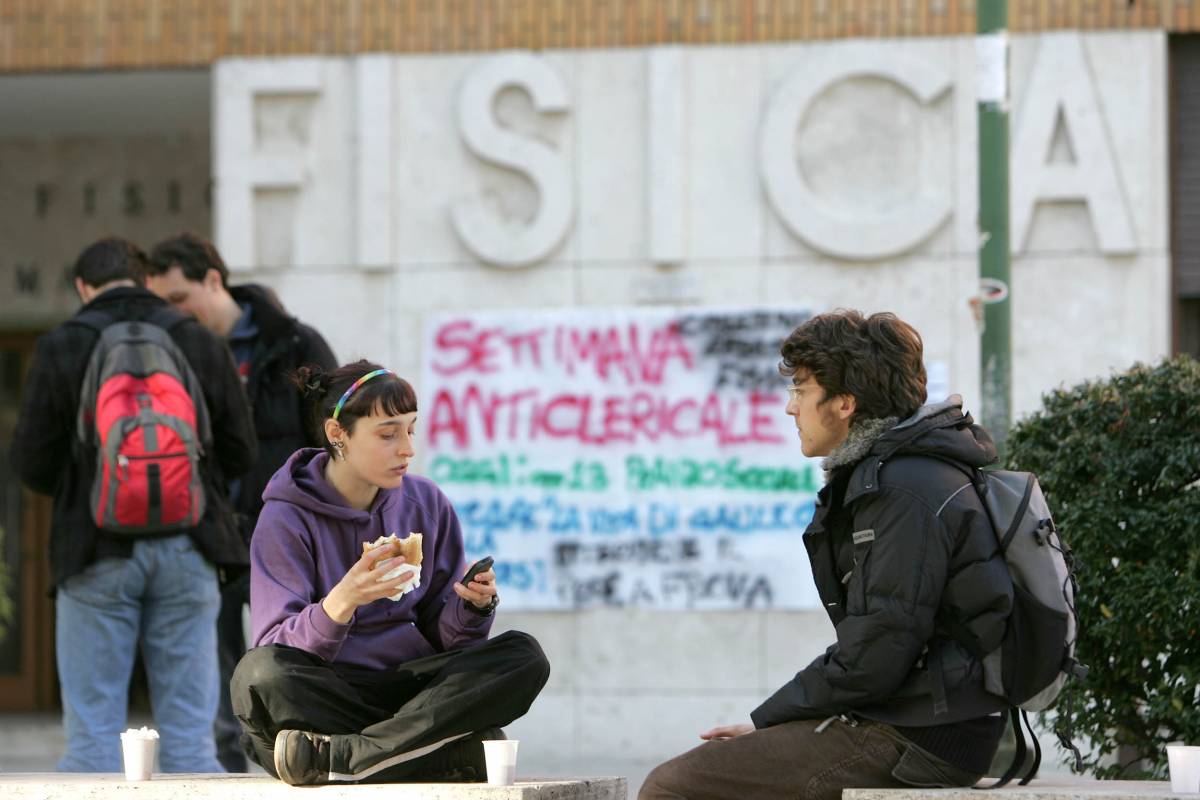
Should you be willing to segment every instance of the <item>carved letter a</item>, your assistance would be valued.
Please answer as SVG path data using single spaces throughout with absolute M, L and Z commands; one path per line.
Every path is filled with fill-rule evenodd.
M 1024 252 L 1037 201 L 1085 201 L 1101 251 L 1111 254 L 1131 253 L 1136 245 L 1128 206 L 1116 169 L 1116 163 L 1079 33 L 1044 34 L 1039 39 L 1034 66 L 1027 83 L 1011 155 L 1011 208 L 1014 251 Z M 1060 116 L 1072 146 L 1074 158 L 1072 162 L 1049 162 L 1049 154 Z

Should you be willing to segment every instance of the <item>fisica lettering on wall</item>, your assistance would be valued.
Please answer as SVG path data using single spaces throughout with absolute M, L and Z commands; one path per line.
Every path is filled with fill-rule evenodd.
M 475 313 L 434 317 L 427 323 L 422 425 L 428 449 L 427 472 L 451 497 L 462 521 L 470 558 L 493 554 L 508 608 L 559 609 L 612 606 L 688 609 L 812 607 L 806 559 L 799 537 L 809 521 L 822 479 L 818 462 L 802 457 L 792 421 L 785 414 L 785 382 L 777 370 L 779 341 L 810 315 L 798 310 L 675 310 L 663 309 Z

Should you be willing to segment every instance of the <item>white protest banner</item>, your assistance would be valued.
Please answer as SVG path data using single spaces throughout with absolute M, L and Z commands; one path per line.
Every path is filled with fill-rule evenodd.
M 573 309 L 569 311 L 476 313 L 439 316 L 427 322 L 421 412 L 427 474 L 450 496 L 462 522 L 470 558 L 493 554 L 507 609 L 575 609 L 600 605 L 682 609 L 799 608 L 817 605 L 801 536 L 812 515 L 815 494 L 822 482 L 819 464 L 802 456 L 793 421 L 785 415 L 786 381 L 778 374 L 779 342 L 811 314 L 792 310 Z

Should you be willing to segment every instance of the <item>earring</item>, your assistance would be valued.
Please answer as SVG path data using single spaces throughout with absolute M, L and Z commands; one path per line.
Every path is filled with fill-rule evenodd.
M 336 458 L 340 461 L 345 461 L 344 443 L 340 441 L 336 441 L 331 443 L 335 449 Z

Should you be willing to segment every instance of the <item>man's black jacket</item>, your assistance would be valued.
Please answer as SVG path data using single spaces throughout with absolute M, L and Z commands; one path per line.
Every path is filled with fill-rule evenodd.
M 1013 598 L 1012 582 L 980 498 L 963 470 L 941 458 L 979 468 L 997 459 L 992 438 L 962 413 L 959 397 L 928 407 L 881 435 L 861 461 L 838 469 L 819 495 L 814 518 L 804 535 L 819 595 L 836 629 L 837 642 L 751 713 L 758 729 L 798 719 L 823 718 L 852 711 L 864 717 L 902 726 L 923 727 L 971 720 L 1007 707 L 1003 700 L 984 691 L 980 661 L 970 653 L 988 651 L 1000 643 Z M 946 693 L 946 712 L 935 714 L 934 678 L 940 670 Z
M 315 365 L 330 371 L 337 366 L 334 355 L 328 345 L 318 332 L 287 314 L 273 292 L 258 285 L 247 284 L 230 288 L 231 295 L 239 305 L 249 304 L 259 333 L 250 358 L 249 373 L 245 389 L 252 408 L 258 440 L 258 458 L 242 480 L 235 506 L 244 539 L 248 542 L 263 504 L 262 493 L 271 477 L 297 449 L 322 445 L 315 438 L 315 432 L 305 415 L 300 393 L 291 380 L 292 373 L 300 366 Z
M 38 338 L 25 388 L 10 455 L 14 469 L 29 489 L 55 497 L 50 540 L 51 573 L 55 587 L 100 557 L 129 555 L 133 550 L 129 540 L 110 537 L 95 527 L 89 511 L 89 495 L 95 470 L 94 453 L 82 453 L 77 446 L 76 428 L 80 389 L 89 357 L 99 337 L 93 329 L 69 321 Z M 204 517 L 191 534 L 199 550 L 216 565 L 244 563 L 248 556 L 226 497 L 225 480 L 244 473 L 254 463 L 257 448 L 250 412 L 227 345 L 193 320 L 183 320 L 171 328 L 171 336 L 188 360 L 203 389 L 210 415 L 213 438 L 212 449 L 200 463 L 207 499 Z M 147 319 L 155 309 L 167 309 L 165 302 L 143 288 L 119 287 L 102 292 L 80 311 L 98 309 L 118 321 Z

